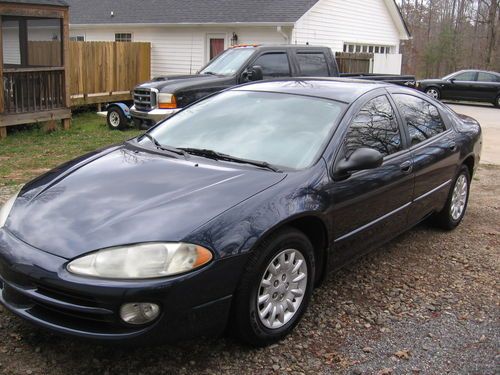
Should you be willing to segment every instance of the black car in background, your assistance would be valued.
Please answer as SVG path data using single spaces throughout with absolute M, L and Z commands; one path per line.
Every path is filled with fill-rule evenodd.
M 473 101 L 493 103 L 496 107 L 500 107 L 500 73 L 491 71 L 471 70 L 462 70 L 445 76 L 441 79 L 429 79 L 416 82 L 416 88 L 432 97 L 436 99 L 444 99 Z
M 327 270 L 336 269 L 428 218 L 444 229 L 453 229 L 460 223 L 466 211 L 471 179 L 480 160 L 481 130 L 476 120 L 460 117 L 439 102 L 410 88 L 366 81 L 312 78 L 261 82 L 228 89 L 184 109 L 135 139 L 77 158 L 28 183 L 0 209 L 0 303 L 24 319 L 55 332 L 103 341 L 146 344 L 221 333 L 229 323 L 229 332 L 254 345 L 266 345 L 284 337 L 298 323 L 309 302 L 314 287 L 320 283 Z

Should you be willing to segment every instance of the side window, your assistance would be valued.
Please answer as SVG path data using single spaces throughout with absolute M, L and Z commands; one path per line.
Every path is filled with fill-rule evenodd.
M 324 53 L 302 53 L 298 52 L 296 56 L 300 68 L 301 76 L 329 76 L 328 65 Z
M 446 130 L 446 128 L 437 108 L 433 105 L 426 101 L 411 95 L 403 94 L 395 94 L 393 96 L 408 128 L 412 146 L 426 140 Z
M 356 149 L 364 147 L 376 149 L 385 156 L 392 154 L 401 150 L 402 146 L 401 136 L 395 116 L 394 111 L 387 97 L 385 95 L 374 98 L 366 103 L 352 121 L 343 144 L 348 158 Z
M 476 72 L 470 71 L 468 72 L 466 72 L 458 74 L 453 77 L 451 77 L 457 81 L 474 81 L 475 79 Z
M 500 82 L 500 76 L 496 76 L 493 74 L 481 72 L 479 72 L 478 75 L 477 81 L 484 82 Z
M 290 77 L 290 68 L 288 58 L 286 53 L 268 53 L 258 57 L 256 61 L 252 64 L 253 66 L 257 65 L 262 67 L 264 79 L 268 78 L 285 77 Z

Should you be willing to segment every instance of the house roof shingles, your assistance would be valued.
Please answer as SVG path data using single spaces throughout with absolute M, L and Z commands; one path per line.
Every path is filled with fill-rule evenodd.
M 153 24 L 177 24 L 238 23 L 294 23 L 316 4 L 318 0 L 140 0 L 65 0 L 70 6 L 70 24 L 123 24 L 130 23 Z

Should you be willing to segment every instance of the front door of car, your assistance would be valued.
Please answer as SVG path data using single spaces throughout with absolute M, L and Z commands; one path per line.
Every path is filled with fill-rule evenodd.
M 413 159 L 413 168 L 415 176 L 415 184 L 412 202 L 409 212 L 409 221 L 410 225 L 416 224 L 432 212 L 441 209 L 444 205 L 453 179 L 456 172 L 459 159 L 459 151 L 451 125 L 445 112 L 438 109 L 439 104 L 434 105 L 426 99 L 405 93 L 397 93 L 397 89 L 393 89 L 392 95 L 403 121 Z
M 342 179 L 332 177 L 332 181 L 326 190 L 331 202 L 329 215 L 332 219 L 334 236 L 334 254 L 331 258 L 333 266 L 341 264 L 403 231 L 407 225 L 407 213 L 413 190 L 412 158 L 410 153 L 405 147 L 406 143 L 395 111 L 387 95 L 383 94 L 372 98 L 364 102 L 350 120 L 344 133 L 342 142 L 332 167 L 333 171 L 340 161 L 350 156 L 354 150 L 364 147 L 375 149 L 384 156 L 381 167 L 353 172 L 348 178 Z
M 269 79 L 282 78 L 291 77 L 291 67 L 287 51 L 282 49 L 283 50 L 271 50 L 264 52 L 258 56 L 248 65 L 247 70 L 249 70 L 255 66 L 259 66 L 262 70 L 264 80 Z
M 477 73 L 474 71 L 468 71 L 459 73 L 454 76 L 446 82 L 442 98 L 445 99 L 473 99 L 473 91 Z

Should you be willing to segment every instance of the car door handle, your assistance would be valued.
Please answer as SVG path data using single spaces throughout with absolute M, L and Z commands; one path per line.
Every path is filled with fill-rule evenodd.
M 400 168 L 403 173 L 407 174 L 411 172 L 412 171 L 413 163 L 412 161 L 406 161 L 401 164 L 400 163 Z
M 455 142 L 451 142 L 449 145 L 449 149 L 452 151 L 456 151 L 457 149 L 457 144 Z

